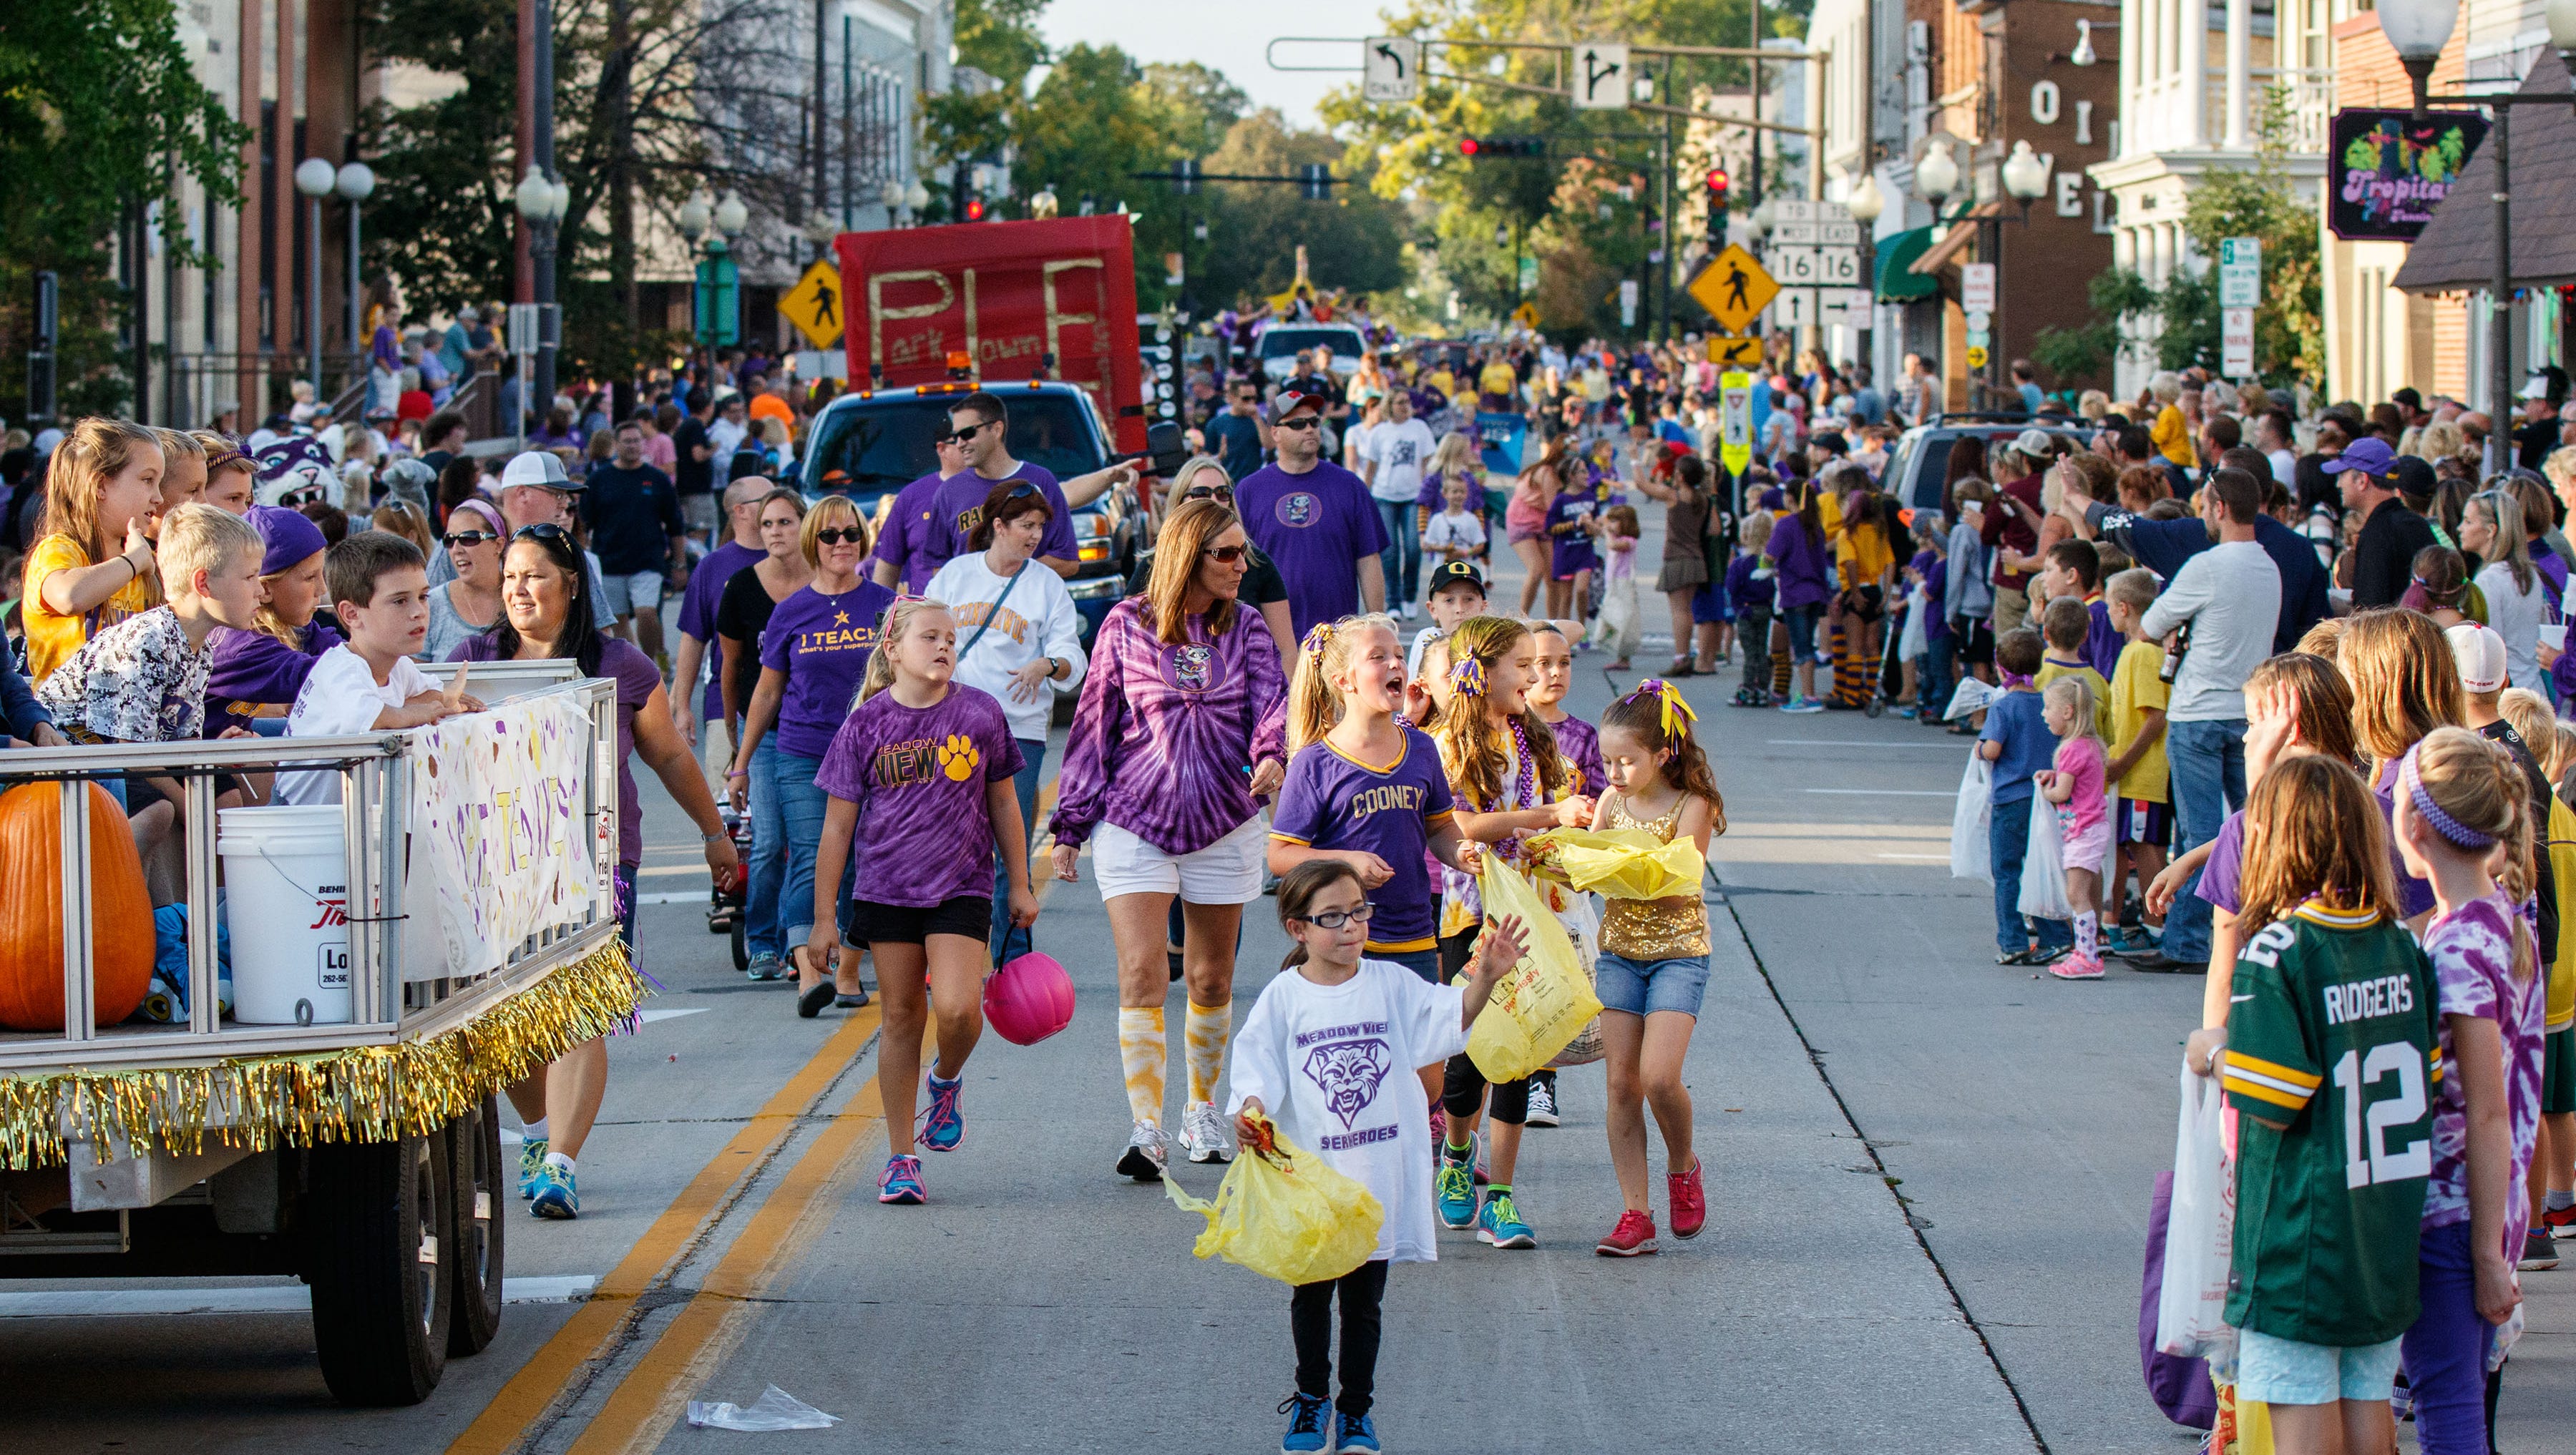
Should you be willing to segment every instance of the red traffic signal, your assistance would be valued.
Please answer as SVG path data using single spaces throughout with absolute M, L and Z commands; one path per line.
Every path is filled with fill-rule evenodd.
M 1722 167 L 1710 168 L 1706 176 L 1706 186 L 1711 192 L 1722 193 L 1729 189 L 1731 179 L 1726 169 Z
M 1478 138 L 1470 136 L 1460 138 L 1458 146 L 1461 154 L 1470 157 L 1477 156 L 1482 149 L 1482 144 Z
M 965 219 L 970 222 L 979 222 L 985 220 L 987 208 L 985 200 L 979 197 L 970 197 L 967 201 L 965 209 Z

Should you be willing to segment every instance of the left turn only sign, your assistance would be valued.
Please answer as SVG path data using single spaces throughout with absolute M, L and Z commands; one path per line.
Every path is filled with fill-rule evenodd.
M 1408 37 L 1372 37 L 1363 42 L 1363 99 L 1373 103 L 1408 103 L 1417 99 L 1419 92 L 1420 42 Z

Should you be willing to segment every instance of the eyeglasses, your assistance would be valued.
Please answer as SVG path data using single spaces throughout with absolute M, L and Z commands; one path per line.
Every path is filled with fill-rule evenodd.
M 816 530 L 815 536 L 816 542 L 826 545 L 835 545 L 845 542 L 856 544 L 865 544 L 865 533 L 862 527 L 853 526 L 848 528 L 828 527 Z
M 1319 424 L 1319 419 L 1312 415 L 1288 418 L 1277 422 L 1275 428 L 1298 430 L 1315 429 Z
M 1305 916 L 1305 921 L 1320 929 L 1335 930 L 1347 924 L 1364 924 L 1371 918 L 1376 907 L 1372 902 L 1365 901 L 1357 908 L 1346 911 L 1326 911 Z
M 1227 546 L 1204 548 L 1201 555 L 1224 564 L 1233 564 L 1243 559 L 1248 549 L 1246 545 L 1232 545 Z
M 440 537 L 441 544 L 451 548 L 476 546 L 500 539 L 497 534 L 489 532 L 458 532 L 444 535 Z

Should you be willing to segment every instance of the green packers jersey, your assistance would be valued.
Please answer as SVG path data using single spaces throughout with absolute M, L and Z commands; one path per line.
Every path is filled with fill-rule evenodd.
M 2313 900 L 2288 917 L 2268 925 L 2245 945 L 2234 971 L 2223 1077 L 2224 1091 L 2239 1114 L 2238 1192 L 2227 1322 L 2276 1337 L 2342 1348 L 2376 1343 L 2403 1333 L 2418 1316 L 2418 1230 L 2432 1162 L 2431 1110 L 2441 1067 L 2435 983 L 2429 963 L 2403 927 L 2372 914 L 2341 912 Z

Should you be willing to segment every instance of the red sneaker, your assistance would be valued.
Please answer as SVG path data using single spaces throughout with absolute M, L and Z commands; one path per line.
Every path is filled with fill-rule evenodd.
M 1694 1157 L 1693 1165 L 1687 1173 L 1668 1174 L 1668 1207 L 1672 1231 L 1676 1237 L 1688 1239 L 1697 1235 L 1705 1225 L 1706 1211 L 1700 1160 Z
M 2553 1237 L 2576 1236 L 2576 1205 L 2565 1208 L 2548 1209 L 2544 1212 L 2543 1219 L 2544 1224 Z
M 1648 1213 L 1630 1210 L 1623 1211 L 1612 1232 L 1597 1244 L 1596 1252 L 1602 1256 L 1617 1257 L 1630 1257 L 1657 1252 L 1655 1224 Z

